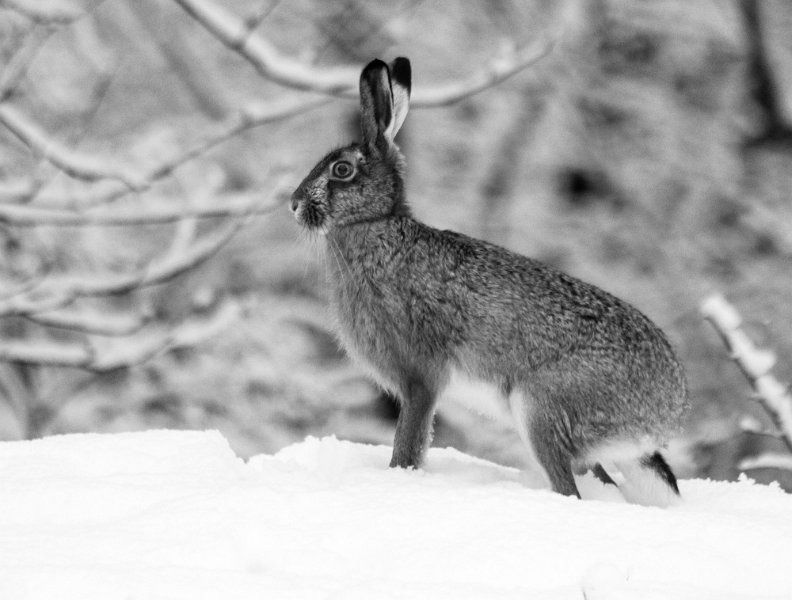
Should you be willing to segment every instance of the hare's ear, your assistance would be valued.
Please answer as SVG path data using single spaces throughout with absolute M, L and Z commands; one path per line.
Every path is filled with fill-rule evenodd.
M 374 59 L 362 71 L 360 79 L 361 125 L 364 144 L 373 150 L 386 150 L 391 140 L 386 137 L 386 133 L 393 120 L 393 99 L 391 91 L 390 74 L 388 67 L 382 60 Z
M 393 118 L 386 132 L 386 136 L 392 141 L 400 129 L 406 117 L 409 108 L 409 104 L 411 89 L 411 67 L 410 62 L 407 58 L 399 57 L 390 62 L 391 88 L 391 93 L 393 105 Z

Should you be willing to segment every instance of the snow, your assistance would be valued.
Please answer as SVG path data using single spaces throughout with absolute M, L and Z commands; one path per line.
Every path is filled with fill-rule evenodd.
M 0 599 L 129 599 L 402 598 L 675 599 L 792 598 L 792 498 L 774 486 L 694 480 L 681 481 L 683 502 L 666 510 L 609 501 L 597 480 L 584 480 L 584 494 L 600 498 L 581 501 L 531 487 L 519 471 L 472 458 L 451 449 L 431 449 L 424 471 L 387 470 L 390 448 L 313 437 L 273 455 L 240 460 L 218 432 L 149 431 L 144 433 L 72 435 L 0 444 Z

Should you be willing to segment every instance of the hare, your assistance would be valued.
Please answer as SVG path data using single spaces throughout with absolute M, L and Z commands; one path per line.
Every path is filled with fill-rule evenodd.
M 401 401 L 390 467 L 419 467 L 429 444 L 435 403 L 455 370 L 495 386 L 512 415 L 528 450 L 543 468 L 554 492 L 580 497 L 573 475 L 591 469 L 604 483 L 614 483 L 602 465 L 615 464 L 626 480 L 619 488 L 627 500 L 660 505 L 670 504 L 679 493 L 674 475 L 659 451 L 679 425 L 688 403 L 684 373 L 662 331 L 637 309 L 600 289 L 529 258 L 455 232 L 437 230 L 414 219 L 405 197 L 404 158 L 393 140 L 408 112 L 412 71 L 407 58 L 396 58 L 390 65 L 375 59 L 363 69 L 360 79 L 360 117 L 362 141 L 332 151 L 318 163 L 291 196 L 290 207 L 301 226 L 324 235 L 332 299 L 340 339 L 347 352 Z

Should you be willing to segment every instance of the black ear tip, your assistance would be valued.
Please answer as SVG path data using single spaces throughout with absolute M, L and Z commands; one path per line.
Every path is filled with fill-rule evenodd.
M 393 80 L 409 90 L 411 86 L 411 65 L 409 59 L 402 57 L 397 57 L 391 64 L 391 76 Z
M 373 71 L 377 71 L 382 69 L 386 69 L 388 68 L 386 63 L 379 59 L 374 59 L 368 63 L 364 68 L 361 75 L 365 75 Z

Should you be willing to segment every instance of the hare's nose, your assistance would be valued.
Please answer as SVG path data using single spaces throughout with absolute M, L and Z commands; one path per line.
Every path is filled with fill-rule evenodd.
M 289 205 L 291 211 L 295 213 L 297 209 L 302 198 L 302 194 L 301 194 L 299 189 L 292 194 Z

